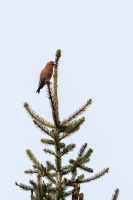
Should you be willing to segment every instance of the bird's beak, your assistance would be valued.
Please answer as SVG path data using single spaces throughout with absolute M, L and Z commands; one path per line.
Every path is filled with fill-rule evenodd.
M 58 65 L 55 63 L 54 61 L 54 65 Z

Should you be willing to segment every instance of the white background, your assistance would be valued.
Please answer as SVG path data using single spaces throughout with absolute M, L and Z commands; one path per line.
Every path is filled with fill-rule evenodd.
M 44 135 L 32 124 L 32 119 L 28 116 L 23 107 L 23 104 L 26 100 L 35 111 L 46 119 L 52 121 L 51 112 L 46 92 L 46 88 L 42 89 L 40 95 L 36 94 L 40 72 L 47 62 L 55 59 L 55 52 L 59 47 L 62 51 L 62 55 L 59 67 L 59 86 L 60 114 L 62 120 L 85 103 L 88 98 L 93 98 L 93 103 L 84 115 L 86 117 L 86 121 L 79 131 L 65 141 L 68 143 L 74 142 L 78 145 L 75 151 L 66 156 L 65 164 L 68 158 L 74 158 L 77 154 L 79 149 L 83 143 L 87 142 L 89 147 L 94 150 L 91 160 L 88 166 L 93 168 L 95 174 L 105 168 L 110 166 L 110 172 L 100 179 L 82 186 L 80 191 L 84 193 L 86 200 L 110 200 L 114 191 L 117 186 L 120 190 L 119 200 L 133 200 L 133 104 L 133 1 L 129 0 L 114 0 L 110 1 L 104 0 L 83 1 L 75 0 L 71 1 L 51 0 L 48 1 L 44 0 L 35 1 L 27 0 L 20 1 L 16 0 L 6 0 L 1 2 L 0 11 L 0 94 L 0 119 L 1 123 L 0 130 L 1 137 L 0 142 L 0 198 L 4 200 L 11 199 L 18 200 L 26 200 L 30 199 L 30 193 L 22 191 L 15 186 L 14 182 L 17 181 L 27 184 L 29 179 L 34 178 L 24 174 L 23 171 L 30 168 L 32 164 L 25 153 L 26 148 L 30 148 L 39 160 L 45 165 L 45 161 L 52 158 L 45 155 L 43 151 L 44 146 L 39 141 Z M 86 177 L 92 176 L 92 174 L 88 174 Z

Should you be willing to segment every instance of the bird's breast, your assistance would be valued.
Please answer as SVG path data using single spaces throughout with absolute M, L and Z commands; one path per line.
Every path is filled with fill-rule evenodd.
M 44 68 L 41 73 L 40 76 L 41 81 L 42 80 L 49 79 L 52 77 L 53 69 Z

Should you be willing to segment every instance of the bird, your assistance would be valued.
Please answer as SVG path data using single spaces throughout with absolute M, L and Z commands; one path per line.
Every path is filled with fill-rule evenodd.
M 40 89 L 42 89 L 46 83 L 47 80 L 48 82 L 51 78 L 53 73 L 53 68 L 55 64 L 56 66 L 56 63 L 52 61 L 49 61 L 43 69 L 40 74 L 40 78 L 38 88 L 36 92 L 37 93 L 39 94 L 40 93 Z

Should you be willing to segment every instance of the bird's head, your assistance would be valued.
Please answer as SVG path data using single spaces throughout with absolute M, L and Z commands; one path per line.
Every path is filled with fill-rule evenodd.
M 48 66 L 53 67 L 55 67 L 53 66 L 57 64 L 53 61 L 49 61 L 47 64 Z

